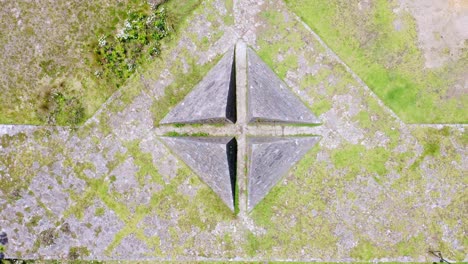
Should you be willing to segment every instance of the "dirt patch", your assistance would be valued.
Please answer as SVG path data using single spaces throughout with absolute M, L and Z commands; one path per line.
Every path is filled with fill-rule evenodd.
M 400 6 L 402 10 L 409 11 L 416 21 L 418 32 L 418 38 L 419 44 L 423 52 L 425 60 L 425 66 L 428 68 L 435 68 L 443 66 L 449 62 L 458 60 L 463 53 L 466 53 L 466 49 L 468 41 L 468 0 L 400 0 Z M 397 9 L 396 12 L 402 11 Z

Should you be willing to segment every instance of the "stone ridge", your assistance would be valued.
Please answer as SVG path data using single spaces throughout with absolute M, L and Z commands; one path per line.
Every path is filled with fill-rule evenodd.
M 161 140 L 195 172 L 222 200 L 233 212 L 234 208 L 236 173 L 236 166 L 237 144 L 235 139 L 231 137 L 161 137 Z
M 235 74 L 234 50 L 232 47 L 216 65 L 208 73 L 196 87 L 175 107 L 164 117 L 160 124 L 189 123 L 236 123 Z
M 319 136 L 310 136 L 308 137 L 289 137 L 285 138 L 263 137 L 254 137 L 248 138 L 249 155 L 248 180 L 248 211 L 250 211 L 255 207 L 290 169 L 296 163 L 319 141 Z
M 248 122 L 266 122 L 289 123 L 318 124 L 320 121 L 302 102 L 287 86 L 250 47 L 247 51 L 248 71 Z

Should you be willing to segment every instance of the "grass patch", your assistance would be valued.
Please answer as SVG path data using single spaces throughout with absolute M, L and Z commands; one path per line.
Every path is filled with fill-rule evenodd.
M 362 145 L 348 144 L 340 148 L 332 151 L 331 155 L 331 159 L 337 169 L 346 170 L 346 179 L 351 180 L 362 172 L 360 171 L 365 171 L 374 175 L 379 175 L 373 178 L 379 183 L 381 176 L 385 176 L 388 172 L 385 164 L 390 158 L 391 152 L 382 147 L 376 147 L 371 149 L 367 149 Z
M 65 5 L 57 4 L 50 6 L 30 6 L 22 8 L 27 12 L 21 14 L 27 27 L 29 17 L 35 23 L 24 32 L 14 30 L 7 28 L 17 23 L 8 17 L 0 25 L 0 29 L 25 39 L 24 43 L 38 43 L 45 52 L 41 54 L 31 50 L 29 46 L 15 45 L 18 49 L 9 53 L 14 61 L 8 64 L 17 66 L 5 68 L 1 75 L 7 80 L 0 85 L 1 89 L 5 83 L 5 91 L 0 97 L 0 123 L 14 123 L 72 125 L 78 125 L 88 118 L 139 68 L 143 68 L 160 53 L 161 41 L 171 35 L 185 22 L 187 16 L 201 4 L 200 0 L 180 1 L 170 0 L 157 7 L 149 5 L 147 1 L 139 0 L 125 0 L 115 4 L 106 4 L 106 0 L 99 3 L 92 1 L 85 3 L 74 1 Z M 52 21 L 54 25 L 60 25 L 60 29 L 50 33 L 45 19 Z M 55 43 L 62 43 L 65 38 L 65 45 Z M 49 38 L 42 38 L 45 34 Z M 56 83 L 63 84 L 57 87 Z M 76 16 L 79 21 L 74 21 Z M 23 71 L 18 71 L 18 66 Z
M 69 249 L 68 258 L 68 259 L 73 260 L 84 258 L 90 255 L 90 252 L 87 247 L 72 247 Z
M 163 134 L 165 135 L 163 136 L 174 137 L 205 137 L 209 136 L 209 134 L 204 132 L 192 133 L 181 133 L 173 131 Z
M 176 31 L 183 26 L 183 22 L 187 16 L 193 12 L 202 2 L 202 0 L 187 0 L 183 1 L 171 0 L 164 6 L 167 12 L 166 20 L 170 29 Z
M 72 0 L 65 3 L 49 3 L 43 4 L 28 2 L 9 2 L 0 12 L 3 19 L 0 23 L 0 31 L 9 33 L 10 37 L 0 39 L 0 46 L 8 47 L 8 51 L 0 54 L 0 60 L 5 63 L 1 75 L 2 82 L 0 86 L 0 123 L 27 124 L 43 124 L 52 121 L 59 125 L 69 125 L 70 121 L 81 121 L 81 118 L 60 117 L 67 114 L 67 108 L 57 114 L 57 108 L 51 107 L 50 113 L 46 103 L 53 101 L 48 95 L 61 93 L 65 98 L 74 98 L 67 104 L 77 105 L 80 112 L 77 116 L 81 116 L 82 107 L 87 118 L 115 91 L 116 87 L 108 84 L 94 75 L 96 69 L 92 57 L 92 48 L 99 35 L 108 34 L 115 31 L 118 24 L 125 19 L 128 10 L 136 10 L 147 3 L 142 0 L 124 0 L 116 4 L 109 0 L 84 2 L 76 0 Z M 10 11 L 13 7 L 22 9 L 21 16 L 22 27 L 16 27 L 18 21 Z M 64 86 L 54 87 L 58 83 L 62 82 Z M 50 30 L 50 25 L 54 25 L 54 30 Z M 52 118 L 46 118 L 50 114 Z
M 245 252 L 246 250 L 247 255 L 251 257 L 256 255 L 257 251 L 259 248 L 259 242 L 254 234 L 250 232 L 248 232 L 247 235 L 247 242 L 245 246 L 244 247 Z
M 381 248 L 377 247 L 370 242 L 365 240 L 359 242 L 357 246 L 353 248 L 350 254 L 350 256 L 354 258 L 355 259 L 363 261 L 369 261 L 374 258 L 385 257 L 385 253 Z
M 55 124 L 74 127 L 80 124 L 84 121 L 85 117 L 85 109 L 82 104 L 81 100 L 76 96 L 67 97 L 58 90 L 49 92 L 44 103 L 42 104 L 40 109 L 43 114 L 40 115 L 40 118 L 48 124 Z
M 436 157 L 440 156 L 441 148 L 441 144 L 448 144 L 448 137 L 450 134 L 450 127 L 445 127 L 440 130 L 431 128 L 425 133 L 422 136 L 420 131 L 416 134 L 420 139 L 423 146 L 423 151 L 421 155 L 417 158 L 411 166 L 412 169 L 416 169 L 419 168 L 421 162 L 427 157 Z

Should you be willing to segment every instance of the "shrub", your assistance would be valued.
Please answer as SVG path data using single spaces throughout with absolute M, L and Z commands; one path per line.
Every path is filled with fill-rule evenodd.
M 158 55 L 160 52 L 160 41 L 168 35 L 168 29 L 166 25 L 166 13 L 164 8 L 153 7 L 149 13 L 142 10 L 130 12 L 127 17 L 122 28 L 119 29 L 116 35 L 112 36 L 109 35 L 100 37 L 97 46 L 94 50 L 97 62 L 102 68 L 102 73 L 99 71 L 97 75 L 106 77 L 110 80 L 115 80 L 116 85 L 119 86 L 135 71 L 136 67 L 146 60 Z

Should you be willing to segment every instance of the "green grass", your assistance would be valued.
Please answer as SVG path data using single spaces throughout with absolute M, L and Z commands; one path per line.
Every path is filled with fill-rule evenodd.
M 421 155 L 415 160 L 411 166 L 412 170 L 418 168 L 421 162 L 427 157 L 436 157 L 440 156 L 441 148 L 441 143 L 447 143 L 449 139 L 450 132 L 449 127 L 444 127 L 443 129 L 439 130 L 431 128 L 422 136 L 421 141 L 423 146 L 423 151 Z M 417 136 L 421 137 L 421 136 L 418 132 Z
M 164 5 L 167 12 L 167 21 L 169 25 L 173 30 L 177 31 L 182 25 L 186 19 L 187 15 L 191 14 L 202 2 L 202 0 L 189 0 L 183 1 L 171 0 L 168 4 Z
M 369 261 L 373 259 L 374 258 L 380 258 L 385 257 L 385 251 L 377 247 L 368 241 L 360 241 L 357 246 L 353 248 L 350 254 L 350 256 L 356 259 L 364 261 Z
M 165 135 L 163 136 L 174 137 L 205 137 L 209 136 L 209 134 L 204 132 L 192 133 L 181 133 L 173 131 L 163 134 Z
M 84 121 L 85 117 L 85 109 L 82 104 L 81 100 L 77 96 L 66 97 L 60 92 L 57 90 L 49 95 L 43 105 L 41 105 L 41 109 L 45 113 L 41 113 L 41 118 L 46 122 L 50 124 L 54 124 L 65 125 L 74 127 L 80 124 Z
M 65 125 L 72 123 L 80 123 L 95 112 L 98 107 L 116 90 L 115 86 L 95 76 L 96 67 L 93 62 L 93 47 L 101 34 L 113 34 L 127 15 L 127 11 L 137 10 L 142 6 L 146 5 L 146 1 L 138 0 L 125 0 L 116 4 L 111 1 L 89 1 L 85 2 L 73 0 L 68 2 L 43 4 L 28 2 L 11 2 L 0 11 L 1 20 L 0 27 L 1 32 L 9 32 L 9 38 L 0 38 L 0 45 L 9 49 L 0 55 L 0 59 L 5 65 L 0 76 L 2 80 L 0 84 L 0 123 L 17 124 L 42 124 L 47 123 Z M 54 97 L 49 95 L 61 93 L 66 98 L 74 98 L 66 105 L 79 110 L 74 121 L 66 106 L 63 110 L 48 104 Z M 17 26 L 18 21 L 10 11 L 15 6 L 21 10 L 21 20 L 24 30 Z M 49 29 L 54 24 L 54 30 Z M 40 48 L 39 52 L 34 47 Z
M 90 255 L 90 253 L 87 247 L 72 247 L 69 249 L 68 258 L 68 259 L 73 260 L 84 258 Z
M 390 156 L 390 152 L 382 147 L 378 147 L 370 149 L 366 149 L 363 145 L 353 145 L 349 144 L 333 151 L 331 155 L 331 159 L 337 169 L 342 169 L 346 170 L 346 179 L 352 179 L 361 173 L 362 170 L 366 171 L 369 173 L 375 173 L 380 176 L 385 176 L 387 172 L 385 165 Z M 378 183 L 378 178 L 375 178 Z
M 468 101 L 468 94 L 453 98 L 447 97 L 447 90 L 463 73 L 463 64 L 468 62 L 468 55 L 466 51 L 459 61 L 438 69 L 431 70 L 425 69 L 421 52 L 417 45 L 416 27 L 413 18 L 407 13 L 402 16 L 405 27 L 400 31 L 396 31 L 392 25 L 397 16 L 391 10 L 397 5 L 393 1 L 381 0 L 373 2 L 371 10 L 361 14 L 357 7 L 357 1 L 334 0 L 328 1 L 284 0 L 294 13 L 295 12 L 318 34 L 322 37 L 329 47 L 335 51 L 364 81 L 380 98 L 406 122 L 415 123 L 467 123 L 468 110 L 464 106 Z
M 62 5 L 42 6 L 29 5 L 24 7 L 27 12 L 21 15 L 24 21 L 35 20 L 34 26 L 24 32 L 9 29 L 10 25 L 17 23 L 7 16 L 4 23 L 0 23 L 0 29 L 21 40 L 14 51 L 7 52 L 12 55 L 6 59 L 6 64 L 16 67 L 5 67 L 1 77 L 5 80 L 0 86 L 4 92 L 0 96 L 0 123 L 11 124 L 27 124 L 80 125 L 96 111 L 139 67 L 143 68 L 161 53 L 159 42 L 171 32 L 170 38 L 175 38 L 176 32 L 185 22 L 186 18 L 201 2 L 200 0 L 180 1 L 170 0 L 163 4 L 163 8 L 152 10 L 147 1 L 139 0 L 127 0 L 105 8 L 91 1 L 85 5 L 79 3 L 79 7 L 71 9 Z M 21 47 L 31 42 L 38 43 L 48 53 L 42 54 L 29 50 L 29 46 Z M 60 25 L 60 29 L 49 33 L 44 19 L 55 21 Z M 71 15 L 76 15 L 82 19 L 79 24 L 71 20 L 67 20 L 67 13 L 71 10 Z M 71 36 L 66 47 L 56 45 Z M 152 18 L 153 24 L 146 23 Z M 14 68 L 20 66 L 21 72 Z M 41 36 L 47 35 L 48 39 Z

